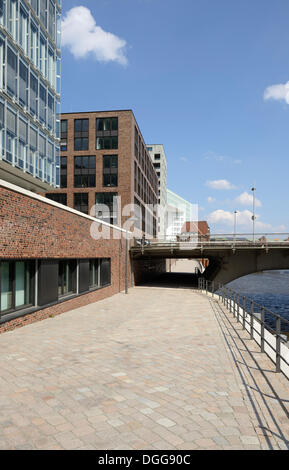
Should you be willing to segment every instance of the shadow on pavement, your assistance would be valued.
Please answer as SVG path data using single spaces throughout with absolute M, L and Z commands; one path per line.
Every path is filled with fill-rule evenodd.
M 154 276 L 153 279 L 147 280 L 143 282 L 137 284 L 137 286 L 148 287 L 173 288 L 177 288 L 188 289 L 197 288 L 198 282 L 198 276 L 193 273 L 164 273 L 157 276 Z

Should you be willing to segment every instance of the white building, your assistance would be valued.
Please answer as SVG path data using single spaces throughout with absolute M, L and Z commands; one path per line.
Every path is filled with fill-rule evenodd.
M 165 225 L 166 239 L 174 241 L 179 234 L 180 236 L 185 221 L 198 220 L 198 210 L 197 205 L 194 205 L 175 193 L 170 190 L 167 190 L 167 207 L 165 221 Z
M 153 162 L 159 181 L 158 194 L 158 202 L 159 208 L 157 237 L 161 239 L 161 238 L 165 238 L 165 216 L 167 201 L 167 162 L 163 144 L 153 144 L 147 146 L 147 149 Z

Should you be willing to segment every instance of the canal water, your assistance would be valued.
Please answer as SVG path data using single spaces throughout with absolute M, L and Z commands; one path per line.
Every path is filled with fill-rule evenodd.
M 228 284 L 229 287 L 239 293 L 248 297 L 261 305 L 266 307 L 273 312 L 278 314 L 289 321 L 289 270 L 279 270 L 277 271 L 266 271 L 249 275 L 236 280 Z M 282 321 L 282 330 L 289 331 L 289 325 Z M 267 316 L 266 321 L 270 326 L 274 327 L 275 322 L 273 321 Z

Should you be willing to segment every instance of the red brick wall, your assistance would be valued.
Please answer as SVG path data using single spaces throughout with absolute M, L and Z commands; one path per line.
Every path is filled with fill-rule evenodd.
M 68 211 L 0 186 L 0 259 L 58 259 L 71 258 L 76 259 L 99 258 L 111 258 L 111 286 L 106 288 L 83 295 L 68 301 L 7 323 L 0 327 L 0 333 L 16 327 L 76 308 L 112 295 L 125 289 L 125 240 L 94 240 L 90 234 L 91 220 Z
M 151 179 L 146 177 L 145 173 L 144 162 L 135 156 L 135 127 L 137 127 L 144 149 L 146 146 L 137 123 L 131 110 L 122 110 L 118 111 L 108 111 L 96 112 L 63 114 L 61 118 L 67 120 L 68 129 L 67 150 L 60 154 L 67 157 L 67 188 L 49 191 L 53 193 L 67 193 L 67 206 L 74 208 L 74 193 L 88 193 L 88 198 L 89 214 L 95 203 L 95 194 L 98 192 L 117 192 L 121 199 L 122 208 L 129 204 L 134 204 L 135 196 L 142 205 L 151 201 L 146 201 L 147 194 L 139 195 L 135 193 L 134 182 L 134 166 L 136 162 L 140 170 L 141 174 L 154 196 L 155 203 L 157 203 L 158 195 L 157 178 L 150 158 L 147 154 L 147 162 L 150 166 L 155 178 L 155 186 Z M 103 118 L 106 117 L 118 117 L 118 149 L 112 150 L 96 150 L 96 118 Z M 74 188 L 74 156 L 96 155 L 96 186 L 92 188 Z M 103 186 L 103 155 L 110 155 L 113 154 L 118 154 L 118 186 L 109 188 Z M 86 151 L 74 151 L 74 119 L 89 119 L 89 149 Z M 122 217 L 121 223 L 124 223 L 127 217 Z

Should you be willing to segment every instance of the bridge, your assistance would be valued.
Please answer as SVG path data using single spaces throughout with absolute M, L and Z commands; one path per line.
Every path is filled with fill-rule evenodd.
M 136 244 L 130 248 L 131 259 L 136 260 L 187 259 L 208 259 L 209 263 L 203 274 L 206 280 L 215 281 L 215 285 L 222 284 L 226 284 L 238 278 L 249 274 L 266 270 L 289 269 L 289 233 L 263 233 L 257 234 L 252 239 L 252 234 L 235 234 L 234 236 L 226 234 L 211 235 L 209 239 L 194 239 L 173 241 L 165 240 L 158 240 L 140 244 Z

